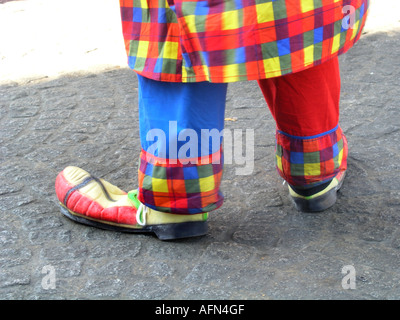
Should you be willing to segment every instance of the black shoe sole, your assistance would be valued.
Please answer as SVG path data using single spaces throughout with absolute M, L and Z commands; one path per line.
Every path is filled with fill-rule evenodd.
M 61 202 L 59 205 L 62 214 L 75 222 L 85 225 L 105 230 L 128 233 L 153 233 L 161 240 L 172 240 L 186 238 L 203 236 L 207 234 L 208 230 L 208 226 L 207 221 L 186 222 L 171 224 L 148 225 L 138 228 L 104 222 L 95 219 L 91 219 L 82 215 L 69 211 Z

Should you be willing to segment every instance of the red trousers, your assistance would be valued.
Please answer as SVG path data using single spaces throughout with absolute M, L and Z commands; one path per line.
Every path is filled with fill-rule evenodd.
M 298 73 L 291 74 L 286 76 L 260 80 L 258 82 L 264 96 L 271 112 L 277 124 L 277 129 L 294 136 L 314 136 L 328 131 L 336 127 L 339 121 L 340 77 L 338 59 L 336 58 L 327 62 Z
M 274 78 L 261 80 L 258 82 L 270 110 L 276 122 L 277 130 L 276 161 L 278 172 L 289 184 L 299 187 L 308 187 L 329 181 L 341 171 L 347 170 L 347 142 L 339 125 L 340 77 L 338 57 L 329 61 L 301 72 Z

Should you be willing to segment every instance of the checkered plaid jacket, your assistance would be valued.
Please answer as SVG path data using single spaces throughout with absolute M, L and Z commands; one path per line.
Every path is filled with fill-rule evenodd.
M 297 72 L 326 61 L 347 51 L 360 37 L 367 15 L 369 0 L 120 0 L 123 33 L 129 66 L 141 75 L 154 80 L 176 82 L 197 82 L 201 81 L 220 82 L 232 82 L 268 78 Z

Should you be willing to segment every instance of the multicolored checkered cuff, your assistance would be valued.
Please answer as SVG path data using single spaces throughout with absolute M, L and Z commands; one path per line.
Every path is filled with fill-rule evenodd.
M 207 156 L 189 160 L 185 159 L 184 163 L 178 159 L 167 159 L 156 157 L 142 149 L 140 157 L 140 163 L 138 172 L 139 188 L 138 199 L 147 206 L 158 211 L 181 214 L 192 214 L 209 212 L 218 208 L 223 204 L 223 194 L 219 192 L 223 169 L 223 155 L 222 148 L 214 154 Z
M 307 137 L 298 137 L 290 135 L 278 130 L 276 134 L 276 166 L 279 173 L 290 185 L 299 187 L 310 186 L 325 182 L 335 177 L 338 173 L 347 169 L 347 156 L 348 152 L 347 141 L 340 127 L 338 126 L 329 131 L 315 136 Z

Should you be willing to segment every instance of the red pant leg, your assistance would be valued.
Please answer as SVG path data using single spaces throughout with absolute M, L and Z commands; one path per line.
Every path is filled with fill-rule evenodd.
M 288 183 L 294 186 L 305 187 L 311 186 L 328 181 L 347 168 L 347 142 L 339 125 L 340 76 L 338 58 L 329 61 L 301 72 L 269 79 L 260 80 L 259 85 L 277 125 L 276 165 L 279 173 Z
M 273 116 L 276 121 L 278 130 L 296 136 L 313 136 L 330 130 L 337 126 L 339 119 L 340 77 L 338 59 L 336 58 L 329 61 L 301 72 L 274 78 L 260 80 L 259 84 Z

